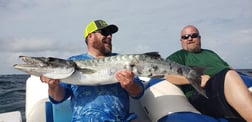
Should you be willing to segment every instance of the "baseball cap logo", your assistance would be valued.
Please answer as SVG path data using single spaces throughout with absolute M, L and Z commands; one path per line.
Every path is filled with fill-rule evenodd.
M 101 27 L 103 27 L 107 26 L 107 23 L 105 21 L 99 20 L 99 25 L 100 23 Z

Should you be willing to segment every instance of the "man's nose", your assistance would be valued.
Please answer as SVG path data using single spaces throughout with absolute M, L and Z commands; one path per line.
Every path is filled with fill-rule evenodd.
M 194 40 L 193 39 L 190 35 L 187 40 L 190 41 Z

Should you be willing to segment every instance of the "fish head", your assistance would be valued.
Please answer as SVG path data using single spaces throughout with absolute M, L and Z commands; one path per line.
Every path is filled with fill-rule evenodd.
M 27 73 L 31 75 L 39 76 L 43 76 L 54 79 L 61 79 L 66 78 L 70 76 L 74 73 L 75 69 L 75 64 L 73 61 L 56 58 L 50 57 L 35 57 L 23 56 L 18 57 L 27 64 L 15 64 L 14 67 L 15 68 L 22 71 Z

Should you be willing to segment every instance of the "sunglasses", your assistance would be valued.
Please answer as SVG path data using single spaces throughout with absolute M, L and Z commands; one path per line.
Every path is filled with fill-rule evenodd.
M 188 34 L 181 36 L 181 39 L 185 40 L 189 38 L 189 37 L 194 38 L 200 37 L 199 36 L 199 34 L 198 33 L 194 33 L 192 34 Z
M 97 32 L 100 33 L 104 36 L 112 35 L 111 34 L 111 32 L 107 30 L 97 30 L 92 33 L 95 33 Z

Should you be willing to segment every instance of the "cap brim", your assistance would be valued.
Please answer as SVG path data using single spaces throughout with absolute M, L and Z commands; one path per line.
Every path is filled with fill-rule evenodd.
M 102 30 L 106 30 L 112 34 L 117 32 L 118 31 L 118 27 L 117 26 L 112 24 L 113 25 L 109 25 L 101 29 Z

